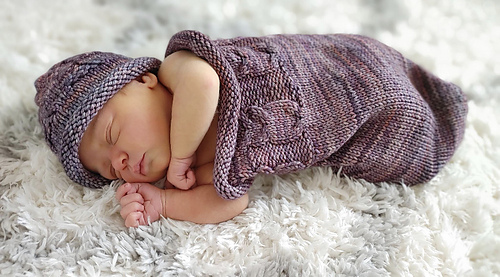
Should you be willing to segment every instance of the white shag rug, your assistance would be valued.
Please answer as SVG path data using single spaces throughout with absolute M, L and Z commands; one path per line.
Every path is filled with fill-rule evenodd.
M 0 2 L 0 276 L 57 276 L 403 276 L 500 276 L 500 54 L 500 3 L 496 0 L 414 0 L 410 1 L 264 0 L 241 1 L 221 0 L 200 1 L 192 0 L 121 1 L 101 0 L 18 0 Z M 216 225 L 200 225 L 166 219 L 138 229 L 125 229 L 113 194 L 117 184 L 100 190 L 85 189 L 69 181 L 55 157 L 44 143 L 36 114 L 33 81 L 53 64 L 68 56 L 91 50 L 112 51 L 131 56 L 153 56 L 161 58 L 170 37 L 181 29 L 197 29 L 215 38 L 283 33 L 356 33 L 372 36 L 392 46 L 441 77 L 462 86 L 470 101 L 465 139 L 451 161 L 438 176 L 429 183 L 411 188 L 388 184 L 378 186 L 360 181 L 344 179 L 327 169 L 314 169 L 282 177 L 260 177 L 251 188 L 249 208 L 233 220 Z

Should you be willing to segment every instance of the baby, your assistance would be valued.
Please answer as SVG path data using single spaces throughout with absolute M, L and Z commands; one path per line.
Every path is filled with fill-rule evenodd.
M 40 109 L 39 118 L 49 145 L 59 158 L 69 177 L 76 182 L 92 188 L 102 187 L 115 178 L 127 181 L 118 188 L 116 194 L 126 226 L 144 225 L 163 217 L 202 223 L 215 223 L 228 220 L 241 213 L 248 205 L 248 190 L 257 174 L 283 174 L 314 166 L 330 166 L 348 176 L 375 182 L 394 182 L 412 185 L 430 181 L 451 157 L 463 136 L 467 108 L 465 96 L 459 88 L 432 75 L 388 46 L 367 37 L 352 35 L 278 35 L 262 37 L 213 40 L 196 31 L 182 31 L 173 36 L 167 48 L 164 61 L 146 57 L 134 59 L 111 53 L 93 52 L 75 56 L 58 63 L 36 81 L 37 94 L 35 100 Z M 166 176 L 165 189 L 160 189 L 150 184 Z

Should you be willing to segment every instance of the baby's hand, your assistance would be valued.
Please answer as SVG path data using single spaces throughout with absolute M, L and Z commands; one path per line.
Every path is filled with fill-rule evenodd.
M 160 217 L 163 208 L 162 201 L 162 190 L 148 183 L 125 183 L 118 188 L 116 192 L 116 199 L 120 202 L 121 208 L 120 214 L 125 221 L 125 225 L 128 227 L 137 227 L 140 225 L 146 225 L 150 222 L 157 221 Z
M 180 159 L 172 157 L 167 171 L 167 181 L 171 183 L 174 186 L 179 189 L 186 190 L 190 188 L 195 184 L 196 180 L 195 174 L 191 167 L 194 160 L 194 155 L 184 159 Z

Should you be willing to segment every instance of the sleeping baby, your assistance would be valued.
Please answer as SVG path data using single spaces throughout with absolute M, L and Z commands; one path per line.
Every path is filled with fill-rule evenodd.
M 410 185 L 424 183 L 432 179 L 452 156 L 463 137 L 467 105 L 465 95 L 457 86 L 436 77 L 391 48 L 373 39 L 357 35 L 278 35 L 213 40 L 198 31 L 181 31 L 171 38 L 163 61 L 151 57 L 131 58 L 112 53 L 92 52 L 71 57 L 55 65 L 35 81 L 37 93 L 35 99 L 47 143 L 60 160 L 68 176 L 83 187 L 100 188 L 119 178 L 126 182 L 117 189 L 116 194 L 126 226 L 144 225 L 164 217 L 201 223 L 216 223 L 228 220 L 241 213 L 248 205 L 248 190 L 257 174 L 285 174 L 316 166 L 329 166 L 347 176 L 374 182 L 389 182 Z M 164 189 L 151 185 L 166 176 Z

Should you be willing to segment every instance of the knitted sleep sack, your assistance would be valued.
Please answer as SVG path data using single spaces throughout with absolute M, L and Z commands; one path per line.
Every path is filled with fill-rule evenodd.
M 246 193 L 257 174 L 284 174 L 315 166 L 329 166 L 347 176 L 374 182 L 395 182 L 413 185 L 427 181 L 434 177 L 451 157 L 463 137 L 467 106 L 465 96 L 457 86 L 439 79 L 404 57 L 397 51 L 373 39 L 356 35 L 280 35 L 212 40 L 204 34 L 194 31 L 181 31 L 171 38 L 165 56 L 180 50 L 188 50 L 207 61 L 219 75 L 221 87 L 218 108 L 218 125 L 214 174 L 214 184 L 220 196 L 233 200 Z

